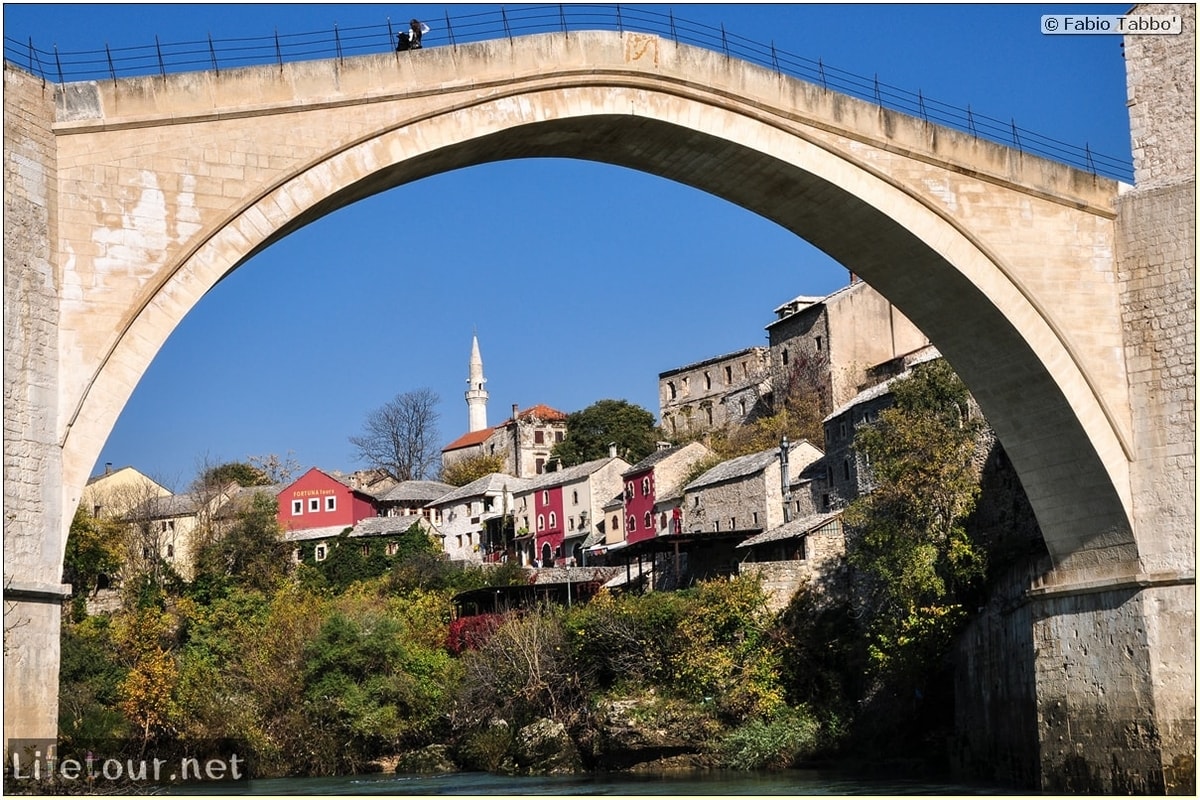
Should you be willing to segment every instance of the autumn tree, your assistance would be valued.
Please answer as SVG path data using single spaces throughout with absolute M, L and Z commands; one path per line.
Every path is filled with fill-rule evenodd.
M 499 454 L 481 454 L 471 457 L 460 459 L 444 467 L 441 476 L 441 481 L 452 486 L 461 487 L 487 475 L 503 471 L 504 467 L 504 456 Z
M 561 459 L 564 466 L 572 466 L 608 456 L 610 443 L 615 443 L 618 455 L 630 463 L 636 463 L 655 450 L 657 430 L 653 414 L 641 407 L 624 400 L 606 399 L 596 402 L 582 410 L 568 415 L 566 434 L 563 441 L 555 445 L 551 455 Z
M 440 460 L 440 446 L 438 442 L 439 396 L 429 388 L 423 388 L 399 394 L 389 402 L 367 414 L 361 435 L 349 437 L 349 441 L 355 447 L 357 458 L 372 467 L 382 469 L 394 479 L 400 481 L 425 479 L 433 475 Z

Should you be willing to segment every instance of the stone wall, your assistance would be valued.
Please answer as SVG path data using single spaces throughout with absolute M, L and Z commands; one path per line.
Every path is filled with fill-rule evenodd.
M 1179 35 L 1128 35 L 1124 41 L 1129 115 L 1136 187 L 1142 190 L 1177 184 L 1189 169 L 1194 180 L 1196 157 L 1196 130 L 1195 107 L 1196 90 L 1195 39 L 1196 10 L 1193 4 L 1146 4 L 1135 5 L 1130 14 L 1181 15 L 1183 33 Z M 1178 55 L 1190 48 L 1191 60 Z
M 53 738 L 56 732 L 58 668 L 63 540 L 65 514 L 61 476 L 61 450 L 58 443 L 58 281 L 51 242 L 56 240 L 56 150 L 51 126 L 54 120 L 54 87 L 16 69 L 4 69 L 4 521 L 5 665 L 4 718 L 5 738 Z
M 1196 477 L 1195 310 L 1196 18 L 1194 5 L 1143 4 L 1134 8 L 1135 14 L 1180 14 L 1184 34 L 1127 36 L 1124 40 L 1136 187 L 1118 200 L 1116 257 L 1132 408 L 1137 409 L 1133 438 L 1135 458 L 1130 477 L 1141 570 L 1160 584 L 1147 587 L 1128 603 L 1132 639 L 1143 638 L 1146 663 L 1137 678 L 1145 687 L 1138 712 L 1149 721 L 1129 734 L 1147 738 L 1150 751 L 1161 750 L 1157 760 L 1148 766 L 1150 791 L 1190 794 L 1195 793 L 1195 599 Z

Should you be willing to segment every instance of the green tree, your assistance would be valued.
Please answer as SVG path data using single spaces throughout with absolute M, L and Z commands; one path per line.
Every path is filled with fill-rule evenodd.
M 242 462 L 229 462 L 206 469 L 202 474 L 199 479 L 203 485 L 212 486 L 224 486 L 232 482 L 244 487 L 268 485 L 271 483 L 269 476 L 262 470 L 248 463 Z
M 64 562 L 64 580 L 72 585 L 75 596 L 86 596 L 97 588 L 97 582 L 100 575 L 112 575 L 121 567 L 124 548 L 125 526 L 115 520 L 90 516 L 82 507 L 77 508 L 70 527 Z
M 963 614 L 957 600 L 984 572 L 984 551 L 968 535 L 965 524 L 979 493 L 978 473 L 973 460 L 983 421 L 971 414 L 967 389 L 942 359 L 916 367 L 911 376 L 892 383 L 893 406 L 883 411 L 876 423 L 858 428 L 854 447 L 869 459 L 874 485 L 871 492 L 855 500 L 846 510 L 849 562 L 862 573 L 872 612 L 871 655 L 877 667 L 918 673 L 940 654 Z
M 476 456 L 458 460 L 443 468 L 441 480 L 449 485 L 459 487 L 467 485 L 473 481 L 490 474 L 504 471 L 504 457 L 499 454 L 481 454 Z
M 561 459 L 564 466 L 572 466 L 605 457 L 608 453 L 610 443 L 616 443 L 617 454 L 630 463 L 636 463 L 654 451 L 657 431 L 653 414 L 641 407 L 624 400 L 605 399 L 596 402 L 582 410 L 568 415 L 566 436 L 555 446 L 551 454 Z
M 276 500 L 269 493 L 261 492 L 254 495 L 247 507 L 239 511 L 232 526 L 222 537 L 203 546 L 197 559 L 196 575 L 199 586 L 215 590 L 220 586 L 230 583 L 267 592 L 288 572 L 288 545 L 283 541 L 277 519 Z

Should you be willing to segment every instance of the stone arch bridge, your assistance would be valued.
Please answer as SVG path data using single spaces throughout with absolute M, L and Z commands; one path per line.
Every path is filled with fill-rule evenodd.
M 1130 187 L 822 89 L 728 57 L 644 34 L 587 32 L 539 35 L 409 53 L 51 86 L 8 65 L 5 74 L 5 425 L 6 737 L 54 735 L 62 563 L 66 534 L 89 471 L 137 382 L 177 323 L 223 276 L 289 233 L 361 198 L 452 169 L 520 157 L 575 157 L 626 166 L 694 186 L 759 213 L 820 247 L 882 292 L 929 336 L 970 387 L 1014 462 L 1044 532 L 1053 567 L 1029 588 L 1034 638 L 1126 641 L 1136 653 L 1130 664 L 1048 646 L 1034 664 L 1042 776 L 1052 775 L 1079 746 L 1078 719 L 1098 728 L 1085 734 L 1103 773 L 1118 754 L 1135 772 L 1160 774 L 1178 748 L 1178 695 L 1189 689 L 1154 669 L 1176 646 L 1169 621 L 1191 620 L 1194 607 L 1194 501 L 1178 495 L 1194 477 L 1194 425 L 1178 395 L 1162 392 L 1163 347 L 1179 349 L 1195 313 L 1131 336 L 1148 294 L 1195 265 L 1157 254 L 1123 263 L 1134 228 L 1123 194 L 1139 194 Z M 1161 729 L 1155 742 L 1127 742 L 1120 731 L 1145 714 Z M 1136 684 L 1123 699 L 1088 689 L 1112 678 Z M 1077 674 L 1061 675 L 1063 657 L 1078 663 Z

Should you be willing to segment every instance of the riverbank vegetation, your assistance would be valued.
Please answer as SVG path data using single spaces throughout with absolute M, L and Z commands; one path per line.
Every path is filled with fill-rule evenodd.
M 773 612 L 761 584 L 746 576 L 707 581 L 681 591 L 628 595 L 601 593 L 587 605 L 549 606 L 456 619 L 452 599 L 460 591 L 524 581 L 521 568 L 452 565 L 418 527 L 406 534 L 396 558 L 386 563 L 362 556 L 359 547 L 337 548 L 318 565 L 293 564 L 282 550 L 271 504 L 243 509 L 231 533 L 206 545 L 191 583 L 162 572 L 127 578 L 120 610 L 92 616 L 76 601 L 63 628 L 60 727 L 63 745 L 77 750 L 120 740 L 142 749 L 224 739 L 241 743 L 259 776 L 345 774 L 399 764 L 410 770 L 470 769 L 522 774 L 585 770 L 687 767 L 782 768 L 846 757 L 901 758 L 931 769 L 942 757 L 939 741 L 953 724 L 949 657 L 954 637 L 981 594 L 995 549 L 970 523 L 979 488 L 976 451 L 981 426 L 954 374 L 937 366 L 895 387 L 896 405 L 859 433 L 858 446 L 871 458 L 876 489 L 849 508 L 846 563 L 800 590 L 782 612 Z M 73 525 L 68 565 L 82 583 L 116 557 L 88 517 L 80 514 Z

